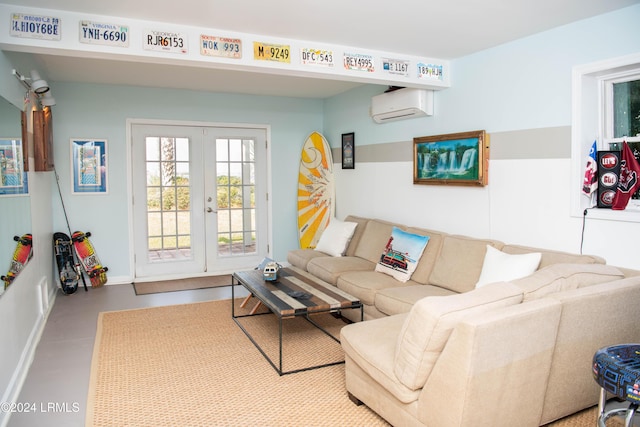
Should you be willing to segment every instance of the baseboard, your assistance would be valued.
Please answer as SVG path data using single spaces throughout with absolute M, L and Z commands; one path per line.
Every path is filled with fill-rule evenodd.
M 110 285 L 131 284 L 133 281 L 131 277 L 127 276 L 119 276 L 109 277 L 108 275 L 108 280 L 106 284 L 107 286 Z M 89 282 L 87 286 L 90 286 Z
M 49 293 L 49 304 L 46 310 L 38 319 L 32 329 L 26 344 L 23 350 L 18 364 L 15 369 L 7 388 L 2 398 L 1 402 L 18 402 L 19 395 L 31 365 L 33 361 L 36 349 L 44 330 L 49 315 L 55 302 L 57 293 L 57 289 L 52 289 Z M 7 427 L 11 415 L 11 411 L 0 411 L 0 427 Z

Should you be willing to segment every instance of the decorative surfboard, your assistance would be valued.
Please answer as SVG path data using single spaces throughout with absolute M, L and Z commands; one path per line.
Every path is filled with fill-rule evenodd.
M 331 219 L 335 214 L 335 196 L 331 147 L 325 138 L 319 132 L 313 132 L 306 139 L 302 149 L 299 171 L 298 188 L 298 232 L 301 249 L 315 248 L 322 233 L 329 223 Z

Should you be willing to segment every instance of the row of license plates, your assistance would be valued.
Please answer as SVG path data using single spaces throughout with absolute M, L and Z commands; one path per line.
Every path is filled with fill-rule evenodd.
M 129 47 L 130 41 L 129 26 L 89 21 L 80 21 L 79 42 L 87 44 L 120 47 Z M 59 18 L 21 14 L 12 14 L 11 35 L 17 37 L 26 37 L 51 40 L 60 40 L 60 22 Z M 145 50 L 180 54 L 188 54 L 188 42 L 186 34 L 180 32 L 144 30 L 142 43 Z M 200 35 L 200 55 L 207 56 L 240 59 L 242 55 L 242 40 L 235 38 L 230 38 L 207 35 Z M 253 60 L 275 61 L 281 63 L 291 63 L 291 50 L 289 45 L 266 43 L 253 41 Z M 303 48 L 299 51 L 301 64 L 326 67 L 334 67 L 337 62 L 332 50 Z M 344 69 L 367 72 L 376 72 L 376 62 L 373 55 L 344 52 L 342 59 Z M 400 59 L 382 58 L 380 70 L 385 73 L 408 77 L 410 73 L 410 61 Z M 419 63 L 416 70 L 417 78 L 443 80 L 443 65 Z

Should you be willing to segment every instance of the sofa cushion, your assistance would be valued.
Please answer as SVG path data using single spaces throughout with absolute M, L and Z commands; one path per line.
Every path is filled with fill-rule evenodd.
M 312 259 L 320 257 L 330 257 L 326 254 L 312 249 L 297 249 L 287 252 L 287 261 L 292 265 L 303 270 L 306 270 L 308 264 Z
M 391 316 L 359 323 L 350 324 L 341 329 L 340 341 L 346 355 L 366 373 L 399 400 L 404 403 L 411 403 L 418 399 L 421 390 L 411 390 L 403 384 L 397 381 L 394 371 L 394 355 L 396 338 L 406 318 L 406 314 L 395 316 Z
M 624 274 L 619 269 L 615 267 L 602 264 L 551 264 L 526 277 L 511 282 L 521 288 L 524 293 L 524 301 L 532 300 L 543 297 L 551 293 L 569 290 L 624 278 Z
M 503 245 L 500 241 L 477 239 L 464 236 L 448 235 L 444 237 L 443 244 L 429 279 L 430 284 L 443 287 L 452 291 L 460 293 L 467 292 L 474 289 L 480 275 L 486 251 L 486 246 L 490 245 L 500 250 Z
M 397 280 L 401 282 L 407 282 L 411 277 L 429 241 L 430 237 L 407 232 L 394 226 L 391 234 L 385 246 L 381 251 L 382 253 L 376 266 L 375 271 L 389 275 Z
M 541 260 L 539 268 L 542 268 L 552 264 L 560 263 L 585 264 L 591 264 L 595 263 L 600 264 L 605 264 L 606 262 L 603 258 L 592 255 L 585 255 L 575 254 L 559 251 L 548 250 L 524 246 L 507 244 L 501 250 L 506 253 L 513 254 L 521 254 L 533 252 L 542 252 Z
M 486 245 L 486 252 L 480 277 L 475 286 L 480 287 L 490 283 L 502 281 L 509 281 L 530 275 L 537 269 L 540 262 L 541 256 L 541 252 L 535 252 L 524 254 L 508 254 L 496 249 L 489 245 Z
M 443 243 L 444 237 L 447 233 L 432 230 L 412 227 L 407 228 L 408 232 L 429 237 L 429 242 L 422 255 L 414 272 L 411 277 L 411 280 L 425 285 L 429 283 L 429 277 L 434 267 L 437 258 Z
M 377 292 L 383 289 L 408 285 L 423 286 L 411 281 L 404 283 L 398 281 L 392 277 L 385 274 L 374 271 L 350 271 L 341 274 L 337 281 L 337 287 L 342 290 L 358 298 L 364 305 L 374 305 Z
M 391 315 L 409 312 L 414 304 L 418 301 L 429 296 L 442 296 L 453 295 L 456 293 L 444 288 L 435 286 L 418 284 L 418 285 L 396 287 L 383 289 L 376 292 L 375 297 L 375 305 L 378 310 L 386 315 Z
M 375 267 L 375 263 L 369 261 L 358 257 L 347 256 L 341 257 L 335 257 L 325 256 L 311 259 L 307 265 L 307 271 L 324 281 L 335 285 L 339 276 L 345 272 L 358 271 L 373 271 Z
M 323 231 L 321 236 L 315 248 L 315 250 L 325 253 L 332 256 L 343 256 L 354 233 L 355 229 L 358 224 L 355 222 L 349 222 L 341 221 L 336 218 L 332 218 L 328 226 Z
M 348 215 L 343 221 L 358 223 L 356 227 L 350 242 L 344 255 L 350 256 L 354 256 L 356 248 L 360 240 L 369 219 L 352 215 Z
M 454 327 L 465 318 L 472 318 L 480 313 L 511 305 L 521 303 L 523 296 L 522 290 L 513 284 L 497 282 L 465 293 L 441 297 L 428 297 L 418 301 L 410 311 L 398 337 L 396 346 L 394 371 L 399 381 L 412 390 L 416 390 L 422 387 L 429 376 Z
M 366 223 L 364 231 L 359 241 L 354 254 L 356 256 L 369 261 L 375 264 L 379 261 L 383 248 L 388 241 L 395 224 L 380 220 L 374 219 L 376 220 L 370 220 Z M 406 229 L 403 226 L 397 225 L 400 229 Z

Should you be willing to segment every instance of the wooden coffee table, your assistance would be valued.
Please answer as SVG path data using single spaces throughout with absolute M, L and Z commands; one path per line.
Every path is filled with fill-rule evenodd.
M 339 339 L 327 331 L 311 319 L 309 315 L 317 313 L 334 313 L 339 314 L 342 310 L 351 309 L 359 309 L 363 321 L 363 305 L 358 299 L 339 289 L 295 267 L 282 268 L 278 273 L 278 280 L 274 282 L 264 281 L 261 269 L 237 272 L 232 275 L 232 318 L 275 370 L 281 375 L 289 374 L 344 363 L 344 361 L 335 362 L 287 371 L 282 370 L 282 360 L 283 320 L 301 316 L 334 340 L 339 343 Z M 235 298 L 234 288 L 238 285 L 243 286 L 278 318 L 279 332 L 279 360 L 277 365 L 265 352 L 238 319 L 255 315 L 255 309 L 252 314 L 242 315 L 236 315 L 234 302 Z

